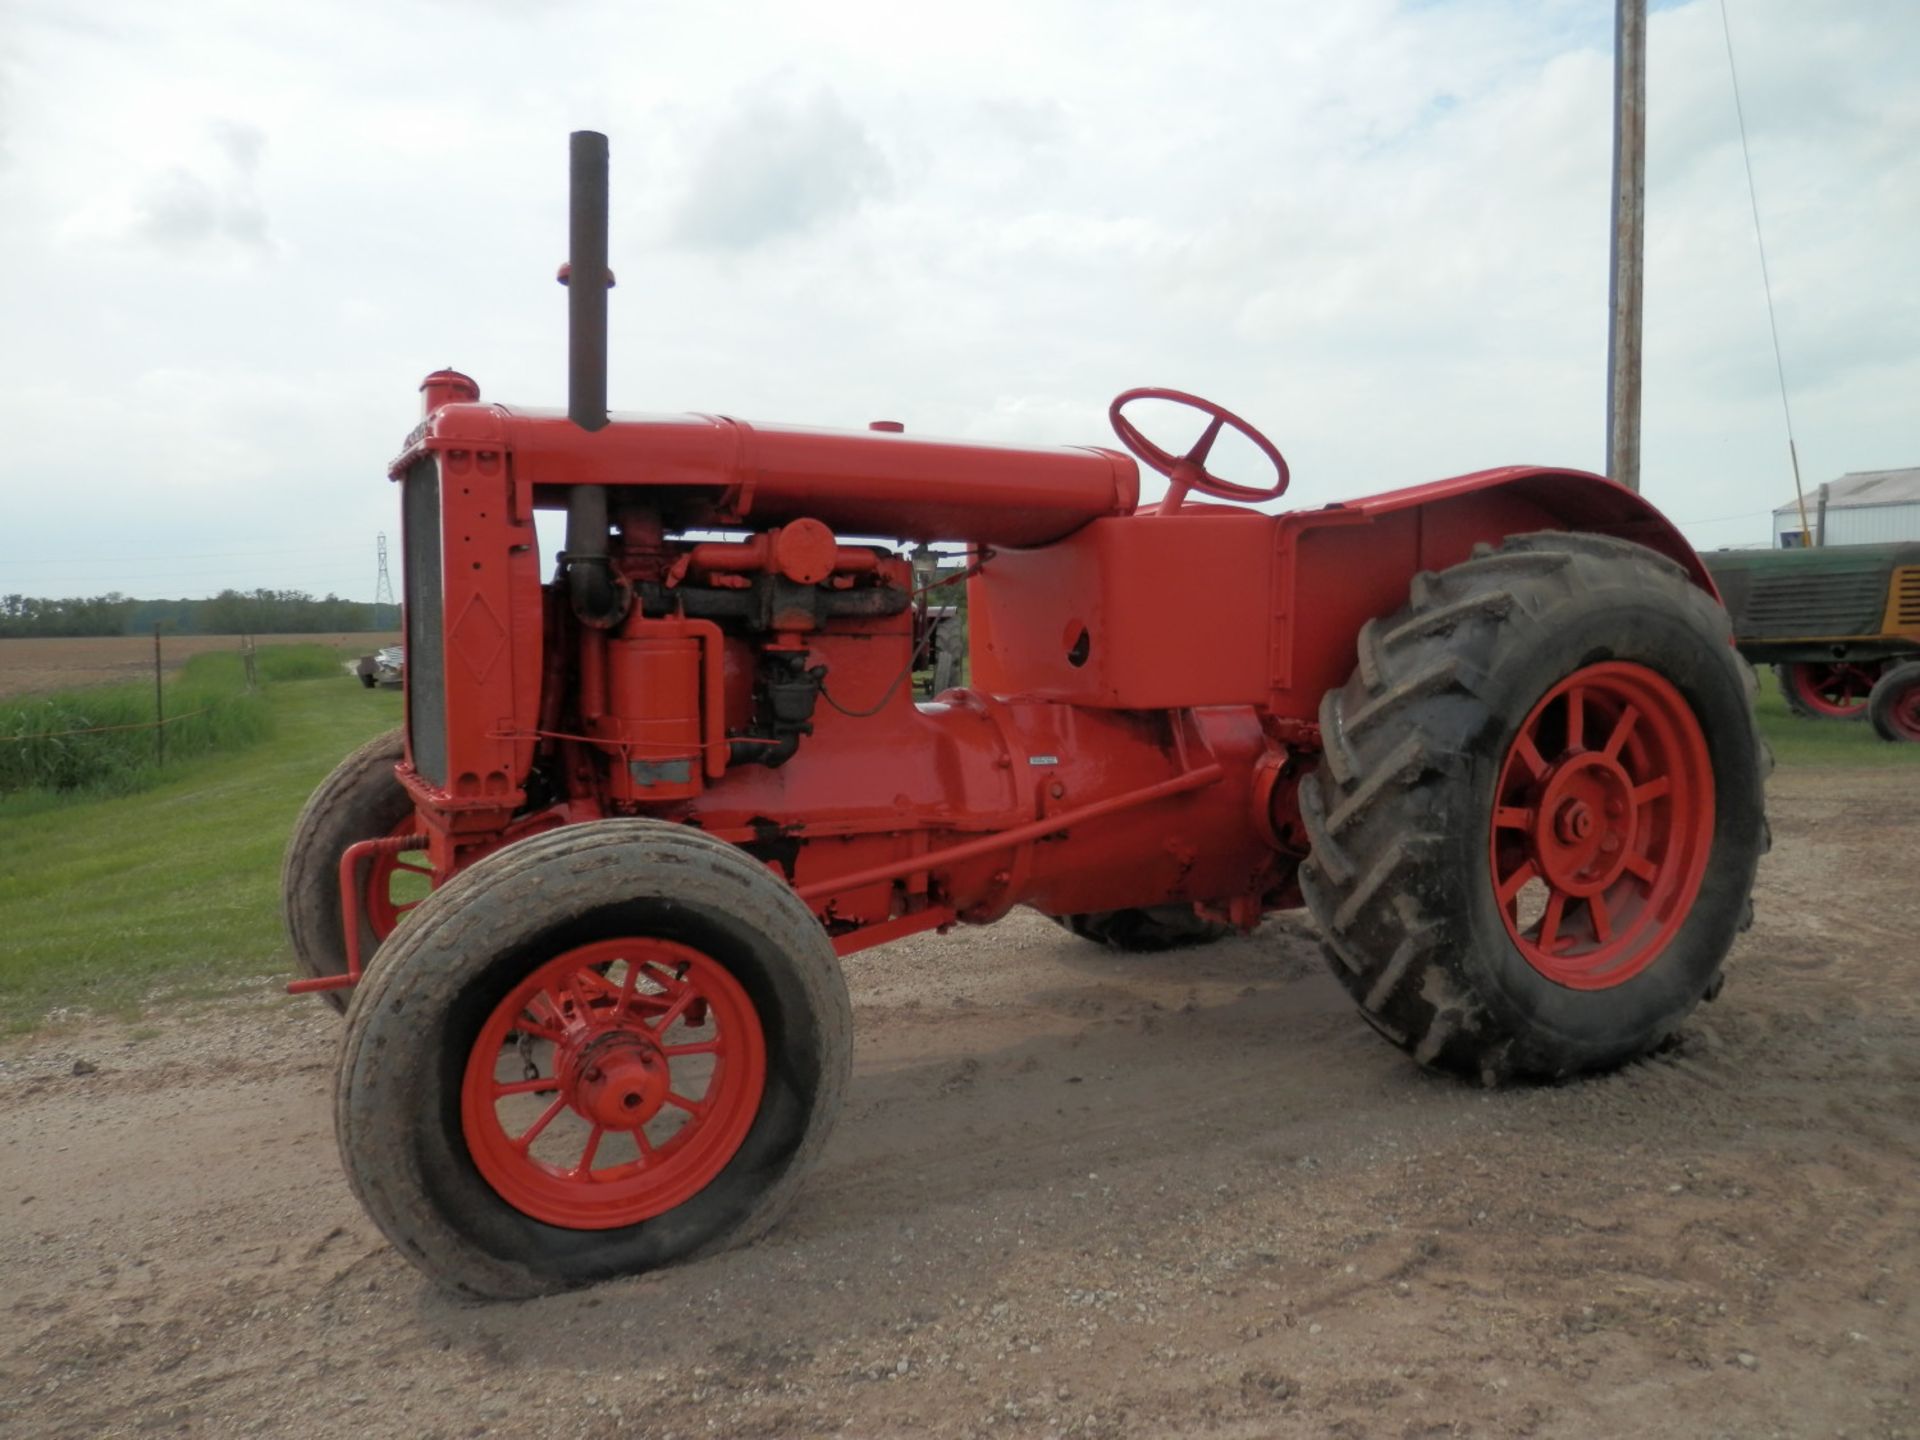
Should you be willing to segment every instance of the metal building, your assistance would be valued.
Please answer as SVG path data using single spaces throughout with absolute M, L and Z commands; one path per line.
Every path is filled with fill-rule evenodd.
M 1806 516 L 1816 544 L 1849 545 L 1920 540 L 1920 467 L 1849 473 L 1823 485 L 1806 497 Z M 1798 502 L 1790 501 L 1773 511 L 1773 536 L 1775 548 L 1795 548 L 1804 542 Z

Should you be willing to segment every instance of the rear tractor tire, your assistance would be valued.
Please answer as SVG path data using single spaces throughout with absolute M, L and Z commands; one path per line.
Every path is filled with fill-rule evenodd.
M 1416 576 L 1407 609 L 1362 627 L 1357 673 L 1321 705 L 1323 759 L 1300 793 L 1313 850 L 1301 869 L 1302 890 L 1324 932 L 1331 968 L 1372 1025 L 1425 1066 L 1490 1083 L 1602 1072 L 1652 1052 L 1671 1037 L 1700 1000 L 1717 992 L 1726 954 L 1748 922 L 1756 863 L 1768 845 L 1762 786 L 1769 758 L 1753 724 L 1750 671 L 1731 646 L 1727 615 L 1672 562 L 1634 544 L 1593 535 L 1552 533 L 1516 537 L 1442 573 Z
M 1057 923 L 1079 938 L 1124 953 L 1158 953 L 1212 943 L 1233 933 L 1232 926 L 1202 918 L 1191 906 L 1165 905 L 1053 917 Z
M 1920 743 L 1920 660 L 1911 660 L 1888 669 L 1875 684 L 1869 697 L 1867 709 L 1872 727 L 1882 739 L 1894 742 Z
M 297 973 L 305 978 L 346 974 L 347 962 L 338 868 L 346 847 L 363 839 L 408 833 L 413 828 L 413 803 L 394 774 L 394 765 L 404 757 L 404 732 L 397 728 L 371 740 L 349 755 L 315 790 L 295 822 L 282 863 L 282 913 Z M 362 866 L 360 957 L 363 969 L 425 887 L 428 873 L 416 852 L 375 856 Z M 321 998 L 338 1012 L 346 1009 L 345 991 L 319 991 Z
M 641 818 L 576 824 L 524 840 L 470 866 L 425 900 L 354 994 L 336 1084 L 336 1132 L 351 1185 L 369 1214 L 405 1258 L 450 1291 L 485 1300 L 527 1297 L 654 1269 L 752 1239 L 778 1219 L 819 1153 L 838 1110 L 850 1067 L 852 1011 L 833 945 L 809 909 L 781 880 L 740 850 L 686 827 Z
M 1870 692 L 1883 670 L 1883 661 L 1861 662 L 1800 662 L 1775 664 L 1774 671 L 1784 701 L 1793 713 L 1809 719 L 1855 721 L 1867 717 Z

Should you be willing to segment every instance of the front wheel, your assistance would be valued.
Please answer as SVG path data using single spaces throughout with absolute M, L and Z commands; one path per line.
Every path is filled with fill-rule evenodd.
M 1630 543 L 1576 533 L 1519 536 L 1443 573 L 1416 577 L 1407 609 L 1362 628 L 1356 675 L 1322 704 L 1323 760 L 1300 794 L 1313 849 L 1300 874 L 1304 893 L 1325 933 L 1333 971 L 1375 1027 L 1426 1065 L 1492 1083 L 1510 1078 L 1553 1078 L 1612 1068 L 1656 1049 L 1718 985 L 1724 957 L 1748 921 L 1757 860 L 1767 846 L 1762 787 L 1767 758 L 1753 722 L 1749 671 L 1731 646 L 1726 615 L 1671 562 Z
M 1920 660 L 1913 660 L 1891 667 L 1874 686 L 1868 700 L 1868 712 L 1872 726 L 1882 739 L 1895 742 L 1920 743 Z
M 621 819 L 570 826 L 522 841 L 470 866 L 422 904 L 354 995 L 336 1086 L 336 1133 L 353 1190 L 401 1254 L 445 1287 L 476 1298 L 520 1298 L 653 1269 L 752 1238 L 780 1215 L 824 1143 L 850 1070 L 851 1007 L 832 944 L 806 905 L 765 867 L 734 847 L 679 825 Z
M 414 807 L 393 770 L 404 754 L 404 732 L 397 728 L 372 739 L 342 761 L 311 795 L 292 829 L 282 866 L 282 913 L 296 972 L 309 978 L 343 975 L 348 968 L 338 866 L 345 849 L 363 839 L 409 834 L 414 830 Z M 414 852 L 376 855 L 360 865 L 360 957 L 363 967 L 427 890 L 432 875 Z M 344 991 L 320 991 L 321 998 L 335 1010 L 345 1011 Z

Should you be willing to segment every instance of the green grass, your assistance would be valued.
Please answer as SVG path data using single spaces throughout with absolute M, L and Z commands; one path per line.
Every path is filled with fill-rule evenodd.
M 1920 765 L 1920 745 L 1891 743 L 1880 739 L 1867 721 L 1827 721 L 1802 718 L 1789 710 L 1769 666 L 1759 669 L 1760 689 L 1755 708 L 1761 733 L 1772 748 L 1778 767 L 1848 766 L 1866 768 L 1886 766 L 1905 767 Z
M 248 690 L 241 658 L 236 650 L 197 654 L 164 683 L 163 710 L 171 719 L 164 727 L 164 765 L 154 735 L 154 692 L 149 684 L 120 684 L 27 697 L 0 703 L 0 797 L 38 791 L 104 796 L 133 794 L 163 781 L 169 766 L 201 756 L 241 750 L 264 739 L 271 731 L 274 714 L 263 693 Z M 263 647 L 256 653 L 256 671 L 262 683 L 340 676 L 340 659 L 332 649 L 319 643 Z
M 279 863 L 291 823 L 310 792 L 348 750 L 400 722 L 401 696 L 395 691 L 367 691 L 340 673 L 329 652 L 328 679 L 272 685 L 262 695 L 272 723 L 271 735 L 240 753 L 209 755 L 168 768 L 157 787 L 116 798 L 28 795 L 0 799 L 0 1032 L 32 1029 L 59 1007 L 133 1017 L 156 991 L 185 997 L 221 993 L 289 968 L 278 910 Z
M 258 678 L 267 682 L 338 677 L 343 673 L 341 653 L 326 645 L 314 643 L 291 645 L 277 645 L 258 648 L 256 655 Z M 190 671 L 196 660 L 226 659 L 238 667 L 238 655 L 209 655 L 197 657 L 187 665 Z

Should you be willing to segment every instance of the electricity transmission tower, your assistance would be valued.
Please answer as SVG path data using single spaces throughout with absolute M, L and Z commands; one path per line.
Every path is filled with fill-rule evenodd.
M 374 623 L 381 628 L 389 628 L 397 622 L 397 617 L 392 613 L 398 609 L 388 565 L 386 536 L 383 532 L 378 535 L 377 546 L 378 567 L 374 605 Z

